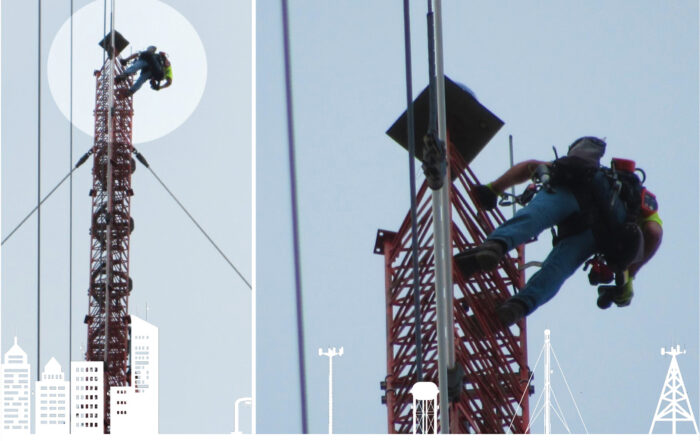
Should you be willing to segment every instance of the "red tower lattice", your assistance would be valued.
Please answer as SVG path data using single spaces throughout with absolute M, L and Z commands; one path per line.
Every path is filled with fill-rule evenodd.
M 453 298 L 455 354 L 456 361 L 466 373 L 459 401 L 450 405 L 450 433 L 526 433 L 529 421 L 529 396 L 531 391 L 526 389 L 530 372 L 527 364 L 526 327 L 524 319 L 508 330 L 501 327 L 494 314 L 495 307 L 523 284 L 517 263 L 522 264 L 523 254 L 520 248 L 516 257 L 506 257 L 496 271 L 475 275 L 467 281 L 453 268 L 454 294 Z M 412 428 L 411 396 L 409 392 L 416 380 L 416 362 L 411 220 L 409 213 L 396 233 L 379 229 L 374 253 L 384 255 L 387 335 L 387 375 L 383 385 L 386 389 L 384 401 L 387 406 L 389 433 L 410 433 Z M 479 183 L 467 164 L 481 148 L 469 151 L 455 147 L 456 143 L 469 144 L 468 136 L 487 127 L 484 109 L 475 107 L 476 99 L 455 88 L 456 84 L 446 79 L 447 104 L 448 120 L 447 128 L 455 142 L 448 141 L 448 154 L 452 180 L 449 188 L 451 207 L 451 237 L 454 254 L 481 243 L 494 227 L 505 220 L 500 211 L 482 211 L 468 190 Z M 423 381 L 438 382 L 435 282 L 431 191 L 424 182 L 417 195 L 417 223 L 423 363 Z M 416 101 L 416 136 L 428 123 L 421 120 L 421 105 L 427 106 L 425 92 Z M 390 135 L 405 146 L 405 125 L 398 121 L 390 131 Z M 499 126 L 495 130 L 477 145 L 485 145 Z M 471 121 L 463 117 L 482 113 Z
M 109 393 L 111 387 L 129 385 L 129 329 L 128 300 L 132 285 L 129 275 L 129 243 L 134 224 L 130 214 L 131 177 L 135 164 L 132 157 L 132 124 L 133 112 L 132 99 L 125 96 L 129 81 L 115 82 L 113 92 L 110 96 L 110 69 L 115 77 L 123 68 L 108 57 L 101 70 L 95 72 L 97 85 L 96 91 L 93 182 L 90 192 L 92 199 L 92 211 L 90 257 L 89 312 L 85 319 L 88 329 L 86 360 L 104 362 L 104 423 L 105 433 L 109 433 L 110 421 Z M 110 97 L 113 101 L 110 111 Z

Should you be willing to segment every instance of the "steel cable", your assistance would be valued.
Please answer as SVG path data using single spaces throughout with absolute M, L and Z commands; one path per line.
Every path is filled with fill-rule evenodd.
M 586 426 L 576 402 L 574 398 L 571 390 L 569 386 L 562 368 L 556 355 L 553 348 L 552 349 L 552 353 L 557 364 L 558 365 L 568 391 L 571 397 L 578 414 L 579 417 L 582 423 L 587 434 L 588 434 L 587 426 Z
M 287 1 L 282 0 L 283 41 L 284 49 L 284 60 L 286 95 L 287 132 L 288 138 L 291 201 L 293 236 L 293 245 L 295 272 L 296 311 L 299 372 L 300 382 L 302 433 L 308 433 L 306 393 L 305 362 L 304 358 L 303 309 L 301 282 L 301 271 L 299 242 L 295 160 L 294 132 L 290 59 L 289 28 Z
M 190 213 L 165 184 L 152 169 L 148 163 L 138 158 L 154 176 L 163 187 L 183 210 L 214 247 L 238 275 L 247 286 L 252 290 L 252 286 L 242 274 L 228 258 Z M 31 210 L 20 222 L 2 241 L 0 245 L 4 245 L 21 226 L 38 210 L 39 206 L 45 202 L 75 171 L 79 167 L 84 163 L 91 152 L 89 152 L 81 158 L 73 169 L 65 176 L 58 183 L 40 202 L 37 207 Z
M 214 247 L 247 286 L 252 289 L 251 285 L 248 281 L 230 260 L 213 240 L 206 232 L 179 200 L 165 184 L 147 163 L 145 163 L 146 168 L 150 171 L 157 180 L 191 220 Z
M 64 176 L 61 180 L 44 198 L 39 201 L 38 205 L 31 210 L 23 219 L 2 241 L 0 245 L 4 245 L 9 238 L 28 220 L 31 216 L 35 212 L 39 211 L 41 205 L 62 185 L 77 168 L 79 166 L 75 166 L 66 176 Z
M 544 351 L 544 345 L 539 354 L 536 362 L 534 367 L 531 371 L 529 377 L 522 394 L 520 399 L 518 403 L 518 407 L 522 408 L 522 402 L 526 395 L 529 391 L 530 384 L 534 377 L 534 373 L 538 365 L 542 355 Z M 514 414 L 509 425 L 509 430 L 512 431 L 512 427 L 517 413 Z M 527 434 L 527 428 L 525 432 Z M 529 424 L 528 427 L 529 429 Z

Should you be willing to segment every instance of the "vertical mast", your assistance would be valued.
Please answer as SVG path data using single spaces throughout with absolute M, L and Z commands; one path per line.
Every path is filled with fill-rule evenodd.
M 445 185 L 445 181 L 449 182 L 449 168 L 446 164 L 448 153 L 443 150 L 442 166 L 447 172 L 439 189 L 434 189 L 432 198 L 434 225 L 435 274 L 438 342 L 438 376 L 439 388 L 441 433 L 449 433 L 449 407 L 447 387 L 448 383 L 447 369 L 455 367 L 454 358 L 452 291 L 452 275 L 451 270 L 452 252 L 450 234 L 450 200 L 449 185 Z M 441 0 L 428 0 L 428 36 L 430 84 L 431 97 L 430 101 L 431 111 L 429 131 L 437 135 L 438 143 L 445 145 L 446 133 L 443 63 L 442 54 Z
M 525 350 L 524 320 L 518 324 L 518 333 L 502 327 L 491 312 L 494 301 L 504 301 L 512 295 L 511 290 L 521 286 L 521 274 L 513 257 L 507 256 L 498 271 L 483 273 L 473 280 L 454 274 L 454 300 L 451 283 L 441 283 L 441 288 L 448 293 L 447 299 L 438 297 L 435 279 L 446 263 L 451 266 L 452 256 L 448 255 L 441 264 L 436 264 L 436 216 L 431 202 L 436 191 L 444 185 L 449 186 L 448 227 L 444 229 L 451 237 L 445 248 L 464 250 L 477 246 L 494 227 L 506 220 L 499 210 L 484 211 L 474 204 L 472 190 L 479 183 L 468 165 L 503 125 L 502 121 L 476 100 L 472 92 L 444 76 L 447 151 L 439 140 L 435 114 L 432 128 L 428 129 L 431 94 L 437 100 L 434 92 L 436 77 L 431 71 L 431 84 L 415 100 L 416 146 L 426 143 L 415 155 L 421 159 L 426 178 L 416 196 L 417 222 L 414 235 L 410 213 L 397 231 L 378 230 L 374 253 L 384 256 L 387 330 L 387 376 L 379 385 L 385 392 L 382 402 L 386 404 L 390 433 L 409 433 L 411 429 L 411 404 L 409 390 L 416 380 L 417 356 L 413 337 L 416 327 L 411 248 L 413 236 L 417 237 L 420 256 L 419 279 L 431 284 L 421 286 L 423 324 L 424 378 L 442 384 L 441 411 L 441 428 L 452 433 L 526 433 L 527 416 L 519 411 L 527 406 L 526 387 L 529 372 Z M 409 117 L 405 111 L 386 133 L 402 147 L 410 149 L 406 136 Z M 450 353 L 455 350 L 454 369 L 445 369 Z M 451 179 L 444 181 L 447 170 L 445 154 L 449 156 Z M 445 317 L 453 310 L 454 325 L 445 325 Z M 454 344 L 444 344 L 449 337 L 454 337 Z M 449 412 L 447 423 L 442 419 Z M 503 387 L 488 387 L 495 384 Z
M 510 135 L 509 136 L 509 158 L 510 160 L 509 162 L 511 169 L 514 165 L 514 155 L 513 142 L 513 138 L 512 134 Z M 512 213 L 514 217 L 516 212 L 516 207 L 514 202 L 512 205 Z M 515 187 L 514 184 L 511 188 L 511 192 L 514 196 L 515 194 Z
M 115 82 L 115 76 L 123 70 L 117 60 L 118 54 L 129 44 L 114 28 L 114 9 L 110 18 L 110 33 L 99 43 L 108 55 L 101 69 L 95 72 L 97 80 L 96 92 L 93 182 L 90 192 L 92 204 L 90 259 L 89 309 L 85 321 L 88 328 L 86 360 L 103 363 L 104 381 L 104 433 L 110 433 L 110 389 L 116 386 L 127 386 L 129 382 L 129 332 L 128 297 L 133 285 L 129 274 L 129 245 L 133 222 L 130 212 L 130 199 L 133 194 L 131 186 L 132 160 L 132 129 L 133 109 L 132 100 L 124 94 L 129 86 L 129 81 Z
M 107 159 L 106 163 L 107 173 L 107 201 L 108 213 L 113 213 L 113 182 L 112 178 L 113 174 L 112 165 L 114 142 L 113 120 L 114 116 L 114 70 L 115 66 L 114 33 L 114 0 L 111 3 L 110 26 L 110 47 L 111 47 L 109 63 L 108 93 L 107 114 Z M 111 240 L 112 234 L 111 221 L 106 221 L 106 268 L 107 276 L 105 280 L 105 310 L 106 320 L 104 344 L 104 354 L 105 372 L 108 368 L 109 340 L 109 325 L 111 321 L 110 308 L 111 299 L 110 288 L 112 277 L 112 242 Z

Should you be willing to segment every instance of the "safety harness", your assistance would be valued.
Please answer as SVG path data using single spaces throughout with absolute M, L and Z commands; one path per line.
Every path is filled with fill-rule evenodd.
M 148 69 L 151 73 L 151 78 L 157 81 L 161 81 L 164 77 L 165 73 L 164 67 L 165 65 L 165 61 L 162 55 L 158 53 L 154 53 L 149 51 L 144 51 L 139 54 L 139 59 L 146 61 L 148 65 Z
M 643 237 L 637 221 L 641 217 L 648 217 L 659 209 L 654 195 L 643 186 L 646 176 L 642 169 L 636 168 L 635 161 L 613 157 L 610 167 L 601 166 L 600 161 L 605 149 L 605 141 L 592 137 L 585 137 L 577 140 L 570 147 L 567 156 L 558 158 L 549 165 L 540 165 L 533 176 L 533 182 L 521 196 L 514 198 L 515 202 L 526 203 L 541 189 L 552 192 L 559 187 L 567 187 L 576 197 L 580 211 L 570 216 L 552 229 L 553 244 L 591 228 L 595 242 L 595 254 L 583 268 L 592 267 L 589 279 L 592 285 L 611 282 L 615 274 L 622 272 L 633 262 L 640 258 L 643 248 Z
M 614 157 L 610 167 L 582 167 L 579 161 L 566 161 L 562 158 L 554 162 L 552 169 L 552 186 L 565 186 L 571 190 L 579 203 L 580 211 L 566 219 L 557 227 L 554 244 L 565 238 L 582 232 L 589 228 L 592 230 L 596 244 L 596 251 L 604 256 L 606 264 L 614 271 L 623 271 L 634 261 L 638 259 L 643 248 L 643 237 L 637 221 L 643 212 L 651 214 L 656 211 L 657 205 L 654 196 L 643 187 L 643 180 L 634 172 L 638 170 L 644 175 L 644 171 L 635 168 L 635 162 Z M 598 185 L 605 188 L 594 188 L 594 179 L 598 179 Z

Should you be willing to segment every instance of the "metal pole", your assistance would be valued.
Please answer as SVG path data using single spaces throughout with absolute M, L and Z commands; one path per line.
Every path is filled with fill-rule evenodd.
M 327 352 L 323 352 L 321 348 L 319 348 L 318 353 L 319 356 L 328 356 L 329 360 L 329 412 L 328 410 L 329 418 L 328 425 L 329 429 L 328 433 L 332 434 L 333 413 L 332 410 L 333 406 L 332 381 L 332 375 L 333 369 L 332 358 L 335 356 L 343 356 L 343 346 L 338 351 L 334 346 L 333 348 L 329 348 Z
M 41 211 L 40 207 L 41 195 L 41 77 L 41 70 L 42 66 L 41 59 L 41 0 L 38 0 L 38 59 L 37 86 L 38 90 L 37 99 L 37 109 L 38 113 L 37 122 L 37 197 L 38 204 L 37 219 L 37 381 L 41 381 L 41 358 L 40 342 L 41 330 L 41 229 Z
M 509 142 L 510 164 L 511 169 L 514 165 L 514 157 L 513 142 L 513 138 L 512 134 L 510 135 L 509 136 Z M 512 210 L 513 216 L 515 216 L 516 208 L 515 203 L 513 203 L 512 206 Z M 514 184 L 511 188 L 511 194 L 515 195 L 515 186 Z
M 110 283 L 112 275 L 111 263 L 112 259 L 111 246 L 112 242 L 111 237 L 111 221 L 110 217 L 113 202 L 112 193 L 113 188 L 112 176 L 113 134 L 114 80 L 114 0 L 112 0 L 111 5 L 110 23 L 111 41 L 111 51 L 109 63 L 108 99 L 107 108 L 107 147 L 106 176 L 108 203 L 106 229 L 106 258 L 105 303 L 105 337 L 104 348 L 105 378 L 107 378 L 109 341 L 110 305 Z
M 525 245 L 521 244 L 516 248 L 517 252 L 517 265 L 519 281 L 519 286 L 514 287 L 514 295 L 518 292 L 520 288 L 525 285 Z M 529 415 L 529 400 L 525 399 L 522 407 L 523 419 L 523 428 L 530 428 Z M 519 338 L 523 352 L 523 353 L 527 353 L 527 339 L 523 337 L 526 333 L 526 323 L 523 323 L 523 327 Z M 509 134 L 510 166 L 512 168 L 514 164 L 514 159 L 513 136 Z M 529 376 L 526 370 L 521 372 L 526 375 L 522 379 L 527 383 Z M 516 212 L 515 202 L 512 206 L 513 217 Z M 515 196 L 515 186 L 511 186 L 511 193 Z
M 69 184 L 69 318 L 68 322 L 69 338 L 68 342 L 69 350 L 67 376 L 68 382 L 72 381 L 72 372 L 71 368 L 72 356 L 72 325 L 73 321 L 72 314 L 72 289 L 73 285 L 72 280 L 73 262 L 72 258 L 73 232 L 73 179 L 71 172 Z M 69 72 L 70 76 L 69 86 L 70 92 L 70 120 L 69 124 L 70 130 L 69 135 L 70 157 L 70 170 L 72 170 L 73 164 L 73 59 L 73 24 L 74 4 L 73 0 L 70 0 L 70 37 L 69 41 L 70 47 L 70 68 Z M 72 412 L 68 412 L 68 433 L 72 434 Z
M 447 361 L 447 367 L 451 369 L 455 367 L 455 360 L 453 322 L 453 299 L 452 288 L 453 284 L 452 271 L 452 263 L 451 220 L 450 185 L 444 185 L 441 190 L 443 194 L 443 202 L 441 208 L 443 212 L 443 257 L 445 286 L 443 294 L 446 308 L 446 315 Z M 442 34 L 441 0 L 435 0 L 435 31 L 437 91 L 437 101 L 438 131 L 440 139 L 447 140 L 446 114 L 443 61 Z M 446 184 L 451 182 L 450 169 L 448 165 L 446 175 Z M 448 143 L 446 143 L 447 154 L 446 159 L 449 163 L 449 150 Z
M 544 419 L 544 434 L 551 434 L 550 403 L 550 394 L 551 390 L 550 377 L 551 370 L 550 369 L 550 330 L 546 329 L 544 332 L 545 338 L 545 360 L 544 367 L 545 371 L 544 386 L 544 393 L 545 397 L 544 408 L 545 412 Z
M 416 382 L 423 381 L 422 356 L 422 323 L 420 293 L 419 257 L 417 230 L 417 215 L 415 181 L 415 136 L 413 104 L 411 55 L 410 28 L 410 10 L 408 0 L 404 0 L 403 6 L 404 12 L 404 25 L 406 80 L 407 118 L 407 135 L 409 150 L 409 170 L 411 217 L 411 226 L 412 248 L 414 309 L 415 327 L 416 357 Z
M 69 334 L 69 369 L 66 370 L 69 382 L 71 378 L 70 362 L 72 359 L 72 273 L 72 267 L 73 221 L 73 179 L 71 174 L 69 180 L 69 320 L 68 324 Z M 70 91 L 69 128 L 70 126 L 69 137 L 70 161 L 69 168 L 72 172 L 73 164 L 73 19 L 74 5 L 73 0 L 70 1 L 70 37 L 69 41 L 70 47 L 70 68 L 69 72 L 70 76 L 69 87 Z M 71 415 L 68 415 L 70 421 Z
M 447 167 L 448 174 L 445 178 L 445 182 L 439 190 L 433 190 L 432 198 L 433 212 L 435 268 L 436 298 L 438 341 L 438 379 L 440 391 L 440 410 L 441 434 L 449 433 L 449 405 L 447 387 L 447 369 L 454 366 L 454 351 L 452 313 L 452 281 L 451 266 L 452 254 L 450 237 L 449 192 L 449 167 Z M 431 103 L 431 115 L 430 128 L 437 128 L 438 137 L 443 141 L 446 137 L 444 90 L 444 78 L 442 62 L 441 0 L 428 0 L 428 38 Z
M 333 398 L 332 389 L 333 384 L 332 379 L 333 371 L 332 356 L 329 356 L 329 414 L 329 426 L 328 433 L 331 434 L 333 433 L 332 427 L 333 425 L 333 415 L 332 411 L 333 407 L 333 403 L 332 396 Z

